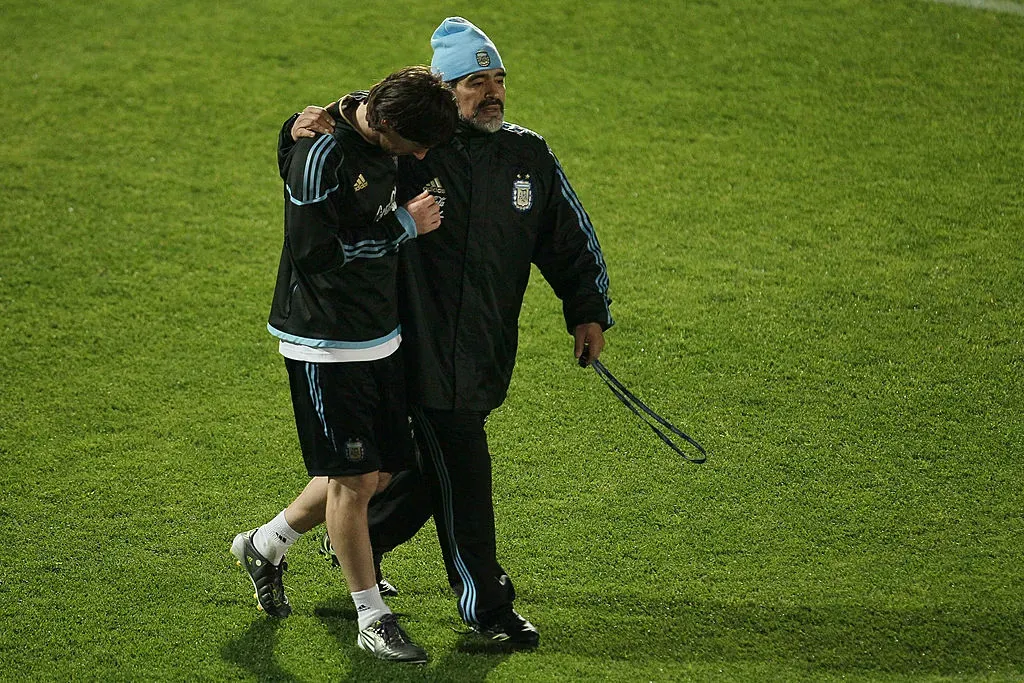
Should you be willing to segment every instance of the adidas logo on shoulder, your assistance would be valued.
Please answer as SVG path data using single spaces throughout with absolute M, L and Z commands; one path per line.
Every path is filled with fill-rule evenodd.
M 353 186 L 356 192 L 360 191 L 368 187 L 368 183 L 362 173 L 360 173 L 357 178 Z

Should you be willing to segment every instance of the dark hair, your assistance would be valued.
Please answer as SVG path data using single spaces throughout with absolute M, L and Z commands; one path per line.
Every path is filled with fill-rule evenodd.
M 453 136 L 459 120 L 457 103 L 454 93 L 446 86 L 441 77 L 425 66 L 409 66 L 389 75 L 370 89 L 367 101 L 367 121 L 372 129 L 379 130 L 386 126 L 405 139 L 429 148 L 448 142 Z

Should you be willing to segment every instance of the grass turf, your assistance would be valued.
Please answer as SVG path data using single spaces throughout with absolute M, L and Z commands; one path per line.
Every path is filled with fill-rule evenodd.
M 318 1 L 288 8 L 273 3 L 21 2 L 5 8 L 2 24 L 0 262 L 0 514 L 6 542 L 0 569 L 0 679 L 517 680 L 1018 680 L 1024 673 L 1020 468 L 1024 187 L 1024 19 L 1017 14 L 922 2 L 524 2 L 513 7 L 370 2 L 354 7 Z M 279 251 L 281 199 L 273 153 L 278 126 L 292 111 L 367 85 L 398 66 L 428 60 L 428 34 L 443 16 L 462 13 L 483 27 L 498 44 L 509 72 L 508 118 L 546 135 L 596 224 L 611 272 L 616 319 L 604 360 L 629 386 L 709 446 L 709 464 L 685 468 L 587 372 L 573 367 L 555 300 L 536 275 L 522 315 L 520 359 L 509 400 L 491 419 L 500 556 L 516 583 L 518 607 L 542 629 L 542 646 L 531 654 L 487 653 L 461 634 L 430 528 L 392 556 L 385 567 L 403 592 L 393 603 L 434 658 L 426 669 L 408 670 L 370 661 L 355 650 L 353 616 L 340 575 L 321 566 L 310 538 L 294 547 L 288 583 L 296 614 L 281 624 L 255 613 L 248 584 L 226 553 L 232 534 L 273 516 L 303 484 L 283 368 L 264 326 Z

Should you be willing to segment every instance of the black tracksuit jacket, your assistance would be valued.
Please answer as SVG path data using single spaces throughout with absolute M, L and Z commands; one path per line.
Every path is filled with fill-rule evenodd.
M 398 334 L 397 252 L 399 245 L 415 237 L 414 222 L 408 217 L 412 232 L 396 217 L 396 158 L 365 139 L 333 109 L 337 122 L 333 135 L 304 138 L 293 144 L 289 133 L 279 141 L 279 166 L 284 185 L 285 224 L 284 240 L 268 327 L 272 334 L 287 341 L 313 347 L 353 348 Z M 365 99 L 365 91 L 347 95 L 345 102 L 354 106 Z
M 562 301 L 566 327 L 571 333 L 578 323 L 596 322 L 606 328 L 612 325 L 607 271 L 592 223 L 544 139 L 532 131 L 506 123 L 499 132 L 485 133 L 464 125 L 450 144 L 431 150 L 422 162 L 406 156 L 399 161 L 399 201 L 426 188 L 443 202 L 442 226 L 403 250 L 399 268 L 407 274 L 401 280 L 400 313 L 407 342 L 407 367 L 411 375 L 410 399 L 426 407 L 445 410 L 489 411 L 499 406 L 507 395 L 518 345 L 518 320 L 533 262 Z

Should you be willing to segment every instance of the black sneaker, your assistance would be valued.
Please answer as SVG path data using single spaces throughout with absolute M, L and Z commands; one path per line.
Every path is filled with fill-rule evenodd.
M 398 596 L 398 590 L 388 581 L 382 577 L 381 568 L 381 563 L 382 557 L 378 555 L 374 555 L 374 565 L 378 588 L 381 596 Z M 333 567 L 339 567 L 340 563 L 335 553 L 328 534 L 325 533 L 321 540 L 318 553 L 331 563 Z
M 378 579 L 377 584 L 381 597 L 397 596 L 399 592 L 389 581 L 380 576 L 379 562 L 377 565 L 377 575 Z
M 326 533 L 322 536 L 318 551 L 318 552 L 326 560 L 330 562 L 333 567 L 339 567 L 340 563 L 335 553 L 328 534 Z
M 410 663 L 427 663 L 427 655 L 425 650 L 412 642 L 400 626 L 394 614 L 388 614 L 359 632 L 356 645 L 383 660 Z
M 283 618 L 291 614 L 291 606 L 285 593 L 281 575 L 288 565 L 283 558 L 279 565 L 274 565 L 256 550 L 252 542 L 256 529 L 237 534 L 232 543 L 230 552 L 236 559 L 238 564 L 246 570 L 253 584 L 259 608 L 271 616 Z
M 515 611 L 513 607 L 509 606 L 498 611 L 485 624 L 472 627 L 475 631 L 492 640 L 512 647 L 528 649 L 537 647 L 539 643 L 539 634 L 535 626 Z

